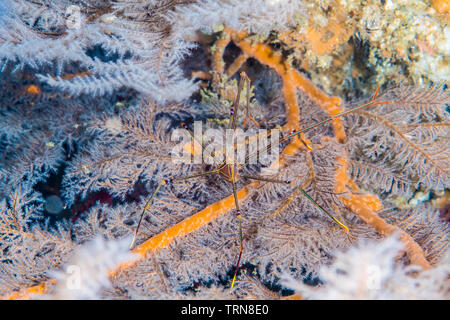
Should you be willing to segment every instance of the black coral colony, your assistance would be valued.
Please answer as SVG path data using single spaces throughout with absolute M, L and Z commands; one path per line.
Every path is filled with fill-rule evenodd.
M 115 299 L 280 299 L 284 298 L 337 299 L 447 299 L 449 290 L 449 123 L 449 32 L 444 13 L 420 0 L 404 5 L 386 1 L 332 1 L 329 7 L 321 1 L 186 0 L 137 1 L 7 0 L 0 3 L 0 291 L 3 298 Z M 274 162 L 221 166 L 188 161 L 211 146 L 211 140 L 199 138 L 181 147 L 184 159 L 173 152 L 180 144 L 173 132 L 198 127 L 223 135 L 227 129 L 248 129 L 250 139 L 265 128 L 271 137 L 280 131 L 279 148 L 276 171 Z M 242 261 L 235 266 L 242 245 Z M 240 74 L 250 80 L 240 83 Z M 231 284 L 237 266 L 236 284 Z M 129 248 L 135 233 L 135 246 Z M 412 16 L 421 21 L 414 25 Z

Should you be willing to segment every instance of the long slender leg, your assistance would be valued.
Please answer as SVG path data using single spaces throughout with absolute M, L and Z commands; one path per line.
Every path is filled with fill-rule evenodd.
M 316 123 L 308 127 L 298 130 L 294 130 L 286 136 L 281 138 L 279 142 L 282 143 L 289 140 L 294 137 L 310 130 L 325 123 L 329 122 L 333 120 L 351 113 L 361 109 L 378 105 L 381 105 L 389 103 L 389 101 L 376 101 L 380 87 L 378 87 L 375 92 L 371 100 L 368 102 L 353 108 L 347 110 L 337 114 L 322 121 Z M 239 166 L 239 169 L 241 169 L 247 165 L 250 158 L 255 157 L 258 151 L 246 156 L 245 163 Z M 303 139 L 299 140 L 305 145 L 308 150 L 312 149 L 308 142 Z M 270 143 L 266 148 L 267 152 L 273 147 Z
M 229 127 L 229 129 L 236 129 L 236 124 L 237 116 L 239 108 L 240 96 L 243 87 L 244 75 L 246 77 L 245 73 L 241 73 L 241 75 L 238 86 L 238 90 L 234 104 L 234 105 L 230 110 L 231 117 Z
M 304 189 L 299 186 L 295 187 L 305 196 L 317 207 L 328 216 L 333 220 L 340 226 L 348 232 L 350 232 L 349 231 L 348 227 L 332 215 L 325 209 L 316 202 L 312 197 L 308 195 Z M 285 181 L 273 179 L 262 177 L 249 176 L 245 175 L 239 175 L 242 177 L 254 180 L 255 180 L 278 183 L 290 184 L 290 182 L 289 181 Z
M 336 223 L 344 229 L 345 229 L 348 234 L 349 230 L 348 227 L 333 216 L 326 210 L 321 206 L 310 196 L 306 193 L 306 191 L 299 186 L 296 186 L 296 188 L 300 190 L 302 193 L 304 195 L 316 206 L 323 212 L 336 222 Z
M 175 181 L 180 181 L 207 175 L 218 172 L 215 170 L 211 171 L 208 171 L 200 173 L 182 177 L 170 178 L 162 180 L 158 185 L 147 202 L 143 209 L 136 229 L 133 238 L 132 242 L 130 246 L 130 249 L 132 249 L 135 243 L 139 230 L 141 224 L 146 211 L 150 206 L 153 200 L 158 192 L 161 188 L 163 186 L 171 183 Z
M 251 116 L 249 111 L 250 99 L 250 80 L 244 72 L 240 75 L 242 75 L 245 77 L 246 81 L 246 88 L 247 92 L 246 101 L 246 116 L 243 123 L 243 127 L 245 128 L 246 126 L 247 120 L 249 120 L 253 122 L 259 129 L 260 127 L 260 126 L 258 122 Z
M 230 112 L 232 117 L 230 123 L 229 128 L 232 129 L 236 129 L 236 124 L 237 116 L 239 108 L 240 96 L 243 89 L 243 84 L 245 80 L 246 83 L 246 88 L 247 92 L 246 101 L 246 116 L 244 120 L 243 126 L 245 127 L 246 124 L 248 120 L 252 121 L 258 128 L 260 127 L 259 123 L 252 117 L 251 117 L 249 112 L 250 96 L 250 80 L 246 74 L 245 72 L 241 72 L 240 77 L 240 79 L 238 87 L 238 91 L 235 102 L 234 103 L 234 107 L 231 108 Z
M 238 176 L 243 177 L 249 179 L 261 181 L 271 182 L 275 183 L 290 184 L 290 181 L 286 180 L 282 180 L 274 179 L 258 176 L 254 176 L 244 175 L 241 174 Z
M 234 168 L 232 172 L 232 177 L 231 181 L 232 185 L 236 209 L 236 214 L 238 219 L 239 225 L 240 247 L 240 251 L 236 265 L 235 271 L 232 282 L 230 290 L 233 289 L 240 263 L 243 251 L 243 239 L 242 222 L 241 213 L 238 200 L 236 184 L 236 174 L 237 166 L 235 162 L 234 164 Z
M 201 149 L 201 151 L 202 153 L 204 149 L 205 151 L 205 147 L 203 143 L 203 140 L 198 140 L 197 138 L 189 127 L 186 123 L 182 122 L 180 125 L 183 129 L 187 130 L 190 135 L 192 139 L 191 148 L 192 146 L 192 155 L 194 155 L 194 160 L 195 158 L 195 153 L 196 151 L 195 146 L 195 142 L 196 142 L 200 145 Z

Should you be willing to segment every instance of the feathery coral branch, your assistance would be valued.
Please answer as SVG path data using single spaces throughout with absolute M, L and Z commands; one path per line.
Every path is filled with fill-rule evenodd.
M 344 193 L 350 191 L 349 195 L 339 197 L 342 202 L 362 219 L 366 223 L 374 227 L 378 233 L 384 236 L 387 236 L 397 232 L 400 233 L 400 240 L 404 243 L 406 252 L 412 264 L 418 265 L 425 269 L 432 267 L 426 259 L 422 249 L 414 240 L 410 235 L 396 226 L 389 224 L 375 213 L 383 208 L 380 201 L 375 195 L 370 194 L 358 195 L 351 192 L 359 192 L 359 189 L 353 181 L 348 177 L 346 172 L 347 162 L 342 156 L 337 162 L 340 167 L 337 171 L 336 176 L 336 191 L 339 193 Z
M 300 115 L 297 98 L 297 89 L 304 92 L 331 116 L 338 114 L 340 110 L 341 98 L 331 97 L 322 91 L 285 61 L 267 45 L 259 43 L 253 43 L 245 37 L 245 33 L 239 34 L 231 29 L 226 29 L 227 36 L 217 41 L 214 56 L 214 65 L 218 75 L 224 73 L 224 65 L 222 59 L 223 51 L 231 39 L 242 49 L 243 53 L 231 66 L 227 72 L 237 71 L 249 56 L 274 69 L 281 76 L 283 83 L 283 92 L 285 100 L 287 123 L 284 128 L 290 130 L 300 128 Z M 377 215 L 376 211 L 381 209 L 381 203 L 375 195 L 362 195 L 356 194 L 359 190 L 355 183 L 346 175 L 347 154 L 338 160 L 339 167 L 336 176 L 336 192 L 348 194 L 338 198 L 365 222 L 374 227 L 381 235 L 388 235 L 397 231 L 401 232 L 401 238 L 406 246 L 406 251 L 412 263 L 428 268 L 430 266 L 418 244 L 405 232 L 394 226 L 387 223 Z M 140 245 L 133 252 L 144 258 L 148 252 L 167 246 L 174 240 L 202 227 L 218 217 L 234 209 L 234 199 L 232 195 L 209 206 L 190 217 L 151 238 Z M 37 286 L 16 292 L 6 297 L 11 299 L 26 298 L 33 294 L 44 294 L 55 281 L 50 280 Z M 293 155 L 304 146 L 298 139 L 293 139 L 283 151 L 283 155 Z M 345 141 L 346 137 L 341 120 L 336 118 L 333 122 L 336 139 L 340 142 Z M 253 182 L 238 191 L 239 200 L 244 200 L 249 193 L 250 189 L 257 186 L 259 182 Z M 120 271 L 132 267 L 136 261 L 121 265 L 109 273 L 112 277 Z

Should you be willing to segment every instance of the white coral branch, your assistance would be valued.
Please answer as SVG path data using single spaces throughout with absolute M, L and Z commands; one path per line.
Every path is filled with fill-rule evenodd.
M 114 240 L 107 241 L 100 237 L 98 237 L 76 250 L 72 258 L 64 267 L 64 271 L 55 272 L 54 276 L 58 281 L 54 291 L 45 297 L 55 299 L 97 299 L 101 298 L 101 291 L 110 287 L 109 272 L 115 268 L 120 264 L 135 259 L 129 250 L 130 239 Z
M 422 270 L 416 266 L 412 267 L 396 266 L 395 260 L 402 247 L 401 242 L 395 237 L 391 237 L 379 242 L 365 242 L 351 248 L 346 252 L 337 252 L 335 262 L 330 266 L 322 267 L 318 275 L 324 284 L 316 288 L 306 285 L 288 276 L 283 276 L 283 284 L 301 294 L 304 298 L 311 299 L 365 299 L 369 300 L 390 299 L 449 299 L 450 282 L 448 278 L 450 271 L 450 256 L 448 252 L 440 262 L 430 270 Z

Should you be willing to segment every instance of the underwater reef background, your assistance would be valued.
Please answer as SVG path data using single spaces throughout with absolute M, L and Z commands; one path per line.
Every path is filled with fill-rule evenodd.
M 4 299 L 356 299 L 448 299 L 450 290 L 449 216 L 449 158 L 450 5 L 448 1 L 258 0 L 116 0 L 5 0 L 0 2 L 0 292 Z M 245 167 L 233 185 L 215 173 L 181 181 L 175 179 L 212 170 L 208 165 L 171 161 L 176 143 L 171 137 L 174 130 L 183 127 L 191 128 L 196 120 L 223 133 L 235 121 L 239 128 L 279 129 L 286 136 L 358 106 L 364 106 L 286 140 L 280 146 L 279 170 L 266 181 L 248 179 L 243 176 L 260 176 L 266 168 L 259 164 Z M 230 289 L 240 250 L 241 229 L 243 253 L 235 285 Z M 135 247 L 128 249 L 143 215 Z M 236 202 L 240 203 L 241 221 L 236 214 Z

